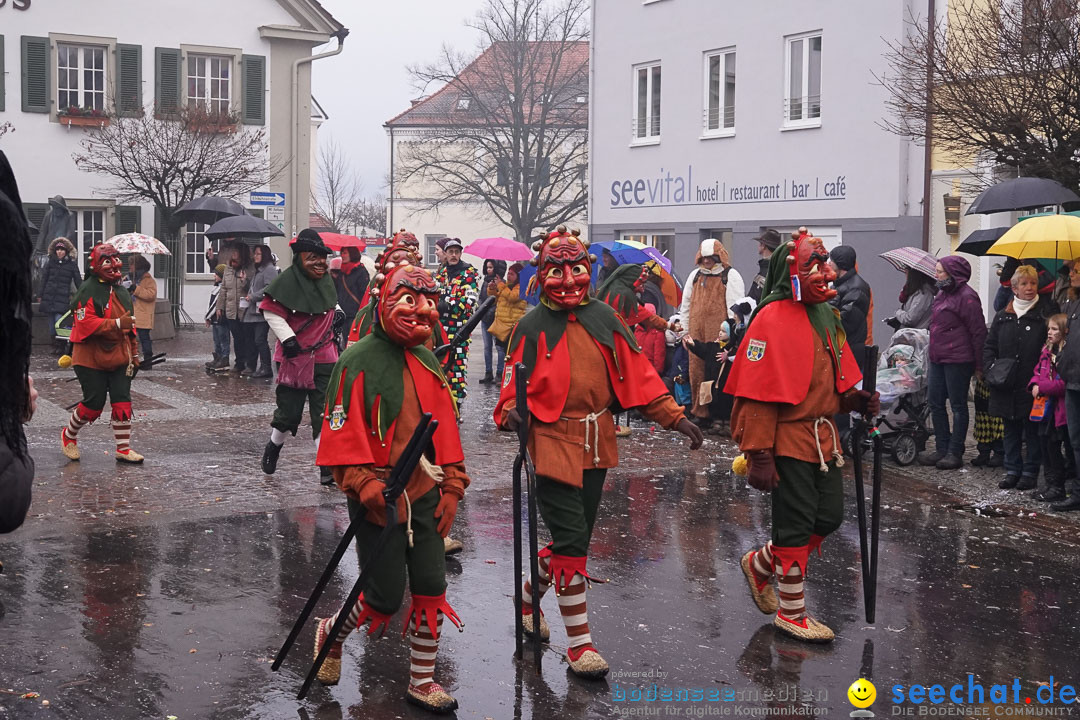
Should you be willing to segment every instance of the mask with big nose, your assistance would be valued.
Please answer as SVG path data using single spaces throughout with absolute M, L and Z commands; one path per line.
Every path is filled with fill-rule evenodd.
M 91 253 L 90 261 L 91 271 L 106 283 L 113 284 L 118 283 L 121 277 L 122 263 L 116 248 L 112 245 L 105 242 L 94 247 Z
M 551 304 L 563 309 L 572 309 L 586 300 L 591 280 L 592 262 L 596 259 L 587 252 L 587 243 L 578 237 L 578 231 L 567 233 L 565 226 L 561 226 L 533 247 L 539 251 L 536 261 L 542 294 Z
M 380 285 L 377 290 L 380 326 L 394 343 L 404 347 L 413 347 L 427 342 L 438 320 L 437 304 L 438 286 L 429 272 L 406 261 L 393 268 L 389 268 L 383 277 L 375 276 Z
M 793 298 L 805 304 L 812 305 L 826 302 L 836 296 L 837 292 L 828 285 L 837 279 L 836 273 L 829 264 L 829 254 L 820 238 L 811 237 L 804 227 L 794 234 L 795 238 L 793 249 L 789 243 L 788 262 L 792 279 Z

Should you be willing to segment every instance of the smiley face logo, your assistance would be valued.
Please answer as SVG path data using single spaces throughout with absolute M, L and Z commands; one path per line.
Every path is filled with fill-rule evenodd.
M 848 689 L 847 695 L 849 700 L 854 707 L 864 709 L 872 705 L 876 698 L 876 689 L 874 685 L 866 679 L 860 678 L 853 683 Z

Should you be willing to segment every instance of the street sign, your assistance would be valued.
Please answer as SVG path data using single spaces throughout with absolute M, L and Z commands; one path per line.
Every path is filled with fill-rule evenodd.
M 249 204 L 253 206 L 285 206 L 286 202 L 286 194 L 282 192 L 272 192 L 252 191 L 249 195 Z
M 265 208 L 265 218 L 269 221 L 276 222 L 285 220 L 285 208 L 282 206 L 271 206 Z

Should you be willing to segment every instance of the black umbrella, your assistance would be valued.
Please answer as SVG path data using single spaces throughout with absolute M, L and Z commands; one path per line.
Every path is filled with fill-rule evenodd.
M 977 230 L 973 232 L 961 243 L 956 247 L 956 252 L 964 253 L 977 256 L 984 256 L 993 244 L 1009 230 L 1009 226 L 996 228 Z
M 211 224 L 228 217 L 248 215 L 246 209 L 237 202 L 228 198 L 216 196 L 207 196 L 190 201 L 176 211 L 175 216 L 182 221 Z
M 1043 178 L 1023 177 L 1003 181 L 980 193 L 968 209 L 965 214 L 985 214 L 1060 205 L 1067 203 L 1080 202 L 1080 197 L 1056 181 Z
M 242 216 L 228 217 L 218 221 L 208 228 L 204 233 L 209 238 L 230 238 L 245 241 L 251 241 L 270 236 L 284 236 L 284 232 L 275 225 L 261 218 L 246 214 Z

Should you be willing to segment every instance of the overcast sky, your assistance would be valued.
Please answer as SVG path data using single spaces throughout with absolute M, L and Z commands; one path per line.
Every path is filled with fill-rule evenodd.
M 316 61 L 313 70 L 313 93 L 330 118 L 319 130 L 320 145 L 324 146 L 332 138 L 343 148 L 364 183 L 365 196 L 376 193 L 385 196 L 384 182 L 388 167 L 388 144 L 383 123 L 409 107 L 411 98 L 417 97 L 405 66 L 435 60 L 442 45 L 447 44 L 461 51 L 473 51 L 478 41 L 477 34 L 463 24 L 475 15 L 484 0 L 397 0 L 387 3 L 352 0 L 321 0 L 323 6 L 351 31 L 341 55 Z

